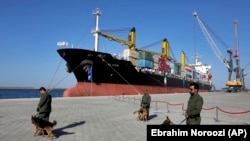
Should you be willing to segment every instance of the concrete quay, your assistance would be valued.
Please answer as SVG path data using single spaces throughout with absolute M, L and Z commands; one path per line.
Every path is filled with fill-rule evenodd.
M 176 124 L 185 124 L 185 122 L 180 123 L 184 118 L 184 114 L 189 96 L 187 92 L 186 94 L 157 94 L 151 95 L 152 99 L 149 120 L 148 122 L 137 121 L 133 112 L 138 109 L 141 97 L 141 95 L 110 96 L 88 97 L 74 97 L 66 98 L 60 97 L 53 98 L 52 105 L 52 112 L 50 117 L 50 121 L 56 120 L 58 123 L 53 130 L 57 137 L 53 140 L 62 141 L 146 141 L 146 126 L 152 124 L 161 124 L 167 116 Z M 203 109 L 201 114 L 202 120 L 201 124 L 206 125 L 250 125 L 250 93 L 232 93 L 214 92 L 212 93 L 201 93 L 204 99 Z M 31 115 L 36 115 L 36 109 L 39 99 L 37 98 L 28 98 L 23 99 L 0 99 L 0 133 L 1 141 L 45 141 L 50 140 L 49 138 L 40 136 L 32 137 L 35 129 L 31 122 Z

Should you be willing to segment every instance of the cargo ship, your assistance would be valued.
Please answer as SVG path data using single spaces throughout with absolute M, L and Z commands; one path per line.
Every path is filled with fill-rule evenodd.
M 170 55 L 170 47 L 167 39 L 162 39 L 162 52 L 158 52 L 136 48 L 136 32 L 135 27 L 131 29 L 128 35 L 128 40 L 124 40 L 103 32 L 99 30 L 98 23 L 100 14 L 100 10 L 97 8 L 93 14 L 96 16 L 96 28 L 92 32 L 95 37 L 95 45 L 94 50 L 90 50 L 78 48 L 71 48 L 65 47 L 57 50 L 58 54 L 65 60 L 67 73 L 73 73 L 76 79 L 76 84 L 70 88 L 66 89 L 63 94 L 63 97 L 97 96 L 129 95 L 142 94 L 145 90 L 150 94 L 185 93 L 189 91 L 189 84 L 192 82 L 197 82 L 200 87 L 200 92 L 209 92 L 212 88 L 212 76 L 209 71 L 211 66 L 200 62 L 198 57 L 196 55 L 194 64 L 186 64 L 184 51 L 181 52 L 181 61 L 179 62 L 175 61 Z M 109 53 L 98 51 L 98 40 L 99 36 L 105 37 L 112 41 L 116 41 L 129 47 L 123 51 L 123 57 L 118 57 Z

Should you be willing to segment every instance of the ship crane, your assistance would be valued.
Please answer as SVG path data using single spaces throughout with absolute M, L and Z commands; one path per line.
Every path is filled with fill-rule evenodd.
M 128 45 L 129 49 L 134 50 L 135 48 L 135 28 L 132 28 L 129 34 L 129 40 L 124 40 L 122 39 L 109 34 L 101 31 L 99 28 L 99 17 L 101 16 L 101 12 L 99 8 L 95 8 L 97 9 L 93 12 L 93 14 L 96 18 L 96 26 L 94 31 L 93 29 L 91 33 L 95 36 L 95 46 L 94 51 L 98 51 L 98 49 L 99 43 L 98 45 L 99 39 L 99 35 L 103 36 L 103 37 L 107 38 L 112 41 L 116 41 L 120 43 L 122 45 Z
M 95 8 L 97 9 L 93 12 L 93 14 L 96 18 L 96 26 L 95 30 L 92 30 L 92 33 L 95 37 L 95 46 L 94 50 L 97 51 L 98 51 L 98 46 L 99 35 L 100 35 L 112 41 L 115 41 L 121 44 L 122 45 L 127 45 L 130 50 L 140 51 L 151 52 L 149 53 L 160 55 L 166 59 L 171 60 L 169 61 L 175 62 L 175 60 L 174 59 L 170 57 L 169 52 L 169 45 L 167 40 L 165 39 L 163 40 L 162 45 L 162 52 L 158 52 L 147 50 L 140 49 L 136 48 L 136 31 L 134 27 L 130 30 L 128 37 L 128 40 L 125 40 L 107 33 L 103 32 L 104 31 L 99 30 L 99 17 L 101 16 L 101 12 L 99 8 Z
M 137 48 L 136 47 L 136 35 L 135 31 L 136 31 L 134 27 L 130 30 L 130 31 L 128 35 L 128 40 L 125 40 L 110 34 L 104 32 L 99 30 L 92 31 L 93 35 L 94 34 L 100 35 L 112 41 L 115 41 L 121 44 L 122 45 L 127 45 L 130 50 L 140 51 L 149 52 L 152 54 L 160 55 L 161 56 L 168 60 L 175 62 L 175 60 L 174 59 L 170 57 L 169 52 L 169 45 L 167 39 L 163 39 L 162 44 L 162 52 L 160 52 L 148 50 Z
M 214 53 L 219 60 L 225 65 L 228 70 L 228 81 L 226 82 L 227 90 L 227 91 L 231 92 L 232 91 L 238 91 L 238 88 L 242 86 L 241 82 L 242 81 L 238 80 L 239 76 L 239 59 L 238 62 L 235 64 L 237 65 L 236 70 L 236 80 L 231 80 L 232 72 L 234 71 L 233 64 L 233 52 L 229 47 L 227 51 L 227 52 L 229 55 L 229 60 L 228 60 L 224 57 L 220 51 L 212 38 L 209 33 L 206 27 L 203 22 L 200 18 L 196 12 L 193 13 L 193 14 L 196 19 L 197 20 L 200 27 L 203 33 L 211 47 Z M 236 55 L 237 57 L 237 54 Z
M 149 52 L 153 54 L 158 55 L 165 59 L 166 60 L 171 61 L 169 62 L 175 63 L 176 61 L 176 59 L 170 56 L 171 55 L 169 54 L 174 55 L 170 47 L 168 40 L 165 38 L 161 41 L 162 43 L 162 52 L 158 52 L 149 50 L 147 49 L 142 49 L 149 46 L 142 47 L 140 48 L 136 48 L 137 51 L 142 51 Z M 171 50 L 171 54 L 170 52 Z
M 135 33 L 135 28 L 132 28 L 130 31 L 129 38 L 128 36 L 129 40 L 125 40 L 120 38 L 107 33 L 103 32 L 99 30 L 92 31 L 93 34 L 97 34 L 102 36 L 110 40 L 110 41 L 114 41 L 118 42 L 122 45 L 127 45 L 129 49 L 134 50 L 135 48 L 135 36 L 134 31 Z

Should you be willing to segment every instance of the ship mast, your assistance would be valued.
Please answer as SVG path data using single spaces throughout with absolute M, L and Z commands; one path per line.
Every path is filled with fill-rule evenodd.
M 99 8 L 96 8 L 95 12 L 92 14 L 96 16 L 96 26 L 95 31 L 99 31 L 99 17 L 101 14 L 101 10 L 100 12 Z M 98 51 L 98 44 L 99 36 L 97 32 L 94 33 L 95 39 L 95 44 L 94 51 Z

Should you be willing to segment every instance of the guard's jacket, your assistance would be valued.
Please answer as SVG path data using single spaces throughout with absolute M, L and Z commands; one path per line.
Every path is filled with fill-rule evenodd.
M 151 98 L 151 96 L 147 94 L 144 94 L 141 101 L 141 107 L 148 108 L 150 108 Z
M 41 94 L 41 97 L 38 105 L 39 111 L 39 113 L 50 113 L 52 110 L 51 111 L 52 107 L 51 109 L 52 98 L 50 94 L 46 93 L 45 94 Z
M 187 125 L 199 125 L 201 121 L 201 119 L 200 114 L 202 109 L 203 103 L 203 98 L 198 94 L 193 94 L 195 95 L 191 95 L 188 101 L 187 112 L 186 110 L 187 118 Z

